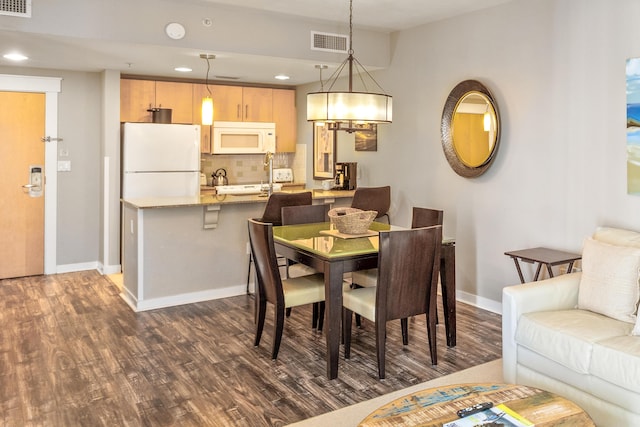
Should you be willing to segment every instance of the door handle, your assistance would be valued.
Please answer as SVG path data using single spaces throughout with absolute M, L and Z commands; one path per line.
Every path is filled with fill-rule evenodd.
M 22 188 L 29 189 L 37 187 L 39 187 L 38 185 L 30 184 L 29 184 L 22 185 Z

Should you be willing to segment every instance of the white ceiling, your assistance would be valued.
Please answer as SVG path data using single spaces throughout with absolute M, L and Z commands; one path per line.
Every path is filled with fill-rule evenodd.
M 199 56 L 200 50 L 181 48 L 168 41 L 162 45 L 145 43 L 136 44 L 106 39 L 79 37 L 34 31 L 24 32 L 16 30 L 10 19 L 26 19 L 0 17 L 0 65 L 84 71 L 118 70 L 126 74 L 146 75 L 202 79 L 207 66 Z M 354 0 L 353 14 L 354 27 L 373 31 L 392 32 L 506 3 L 513 0 Z M 235 76 L 238 82 L 295 85 L 318 81 L 318 73 L 312 61 L 241 54 L 234 54 L 232 50 L 219 49 L 220 53 L 212 63 L 212 72 L 209 79 L 218 80 L 217 76 Z M 307 19 L 321 20 L 347 25 L 349 18 L 349 2 L 345 0 L 166 0 L 186 7 L 190 4 L 199 7 L 217 5 L 232 8 L 248 8 L 266 12 L 303 17 Z M 24 63 L 15 64 L 1 57 L 10 51 L 20 51 L 31 58 Z M 187 66 L 193 69 L 193 73 L 184 74 L 173 71 L 174 66 Z M 274 79 L 275 75 L 283 72 L 291 76 L 291 80 L 283 82 Z
M 510 0 L 353 0 L 353 22 L 356 26 L 386 31 L 395 31 L 411 28 L 425 23 L 439 20 L 509 2 Z M 310 18 L 314 18 L 337 22 L 348 22 L 349 14 L 349 0 L 187 0 L 192 2 L 225 4 Z

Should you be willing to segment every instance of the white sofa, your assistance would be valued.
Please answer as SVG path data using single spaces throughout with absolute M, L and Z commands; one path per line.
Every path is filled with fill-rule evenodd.
M 638 267 L 632 261 L 634 251 L 640 254 L 640 233 L 612 228 L 599 228 L 590 239 L 585 240 L 582 266 L 583 272 L 561 275 L 550 279 L 503 288 L 503 372 L 505 382 L 529 385 L 550 391 L 570 399 L 585 409 L 599 427 L 614 426 L 640 426 L 640 335 L 640 321 L 636 321 L 637 294 L 618 293 L 621 276 L 627 274 L 627 291 L 633 292 L 633 278 L 638 293 Z M 598 261 L 595 270 L 605 265 L 613 267 L 605 276 L 600 276 L 602 294 L 590 296 L 598 308 L 585 309 L 588 284 L 593 282 L 594 259 Z M 635 311 L 621 320 L 599 312 L 615 307 L 614 315 L 624 310 L 616 307 L 617 301 L 607 299 L 622 295 Z M 614 251 L 623 250 L 631 253 L 631 257 L 621 256 L 608 256 L 591 249 L 587 260 L 587 244 Z

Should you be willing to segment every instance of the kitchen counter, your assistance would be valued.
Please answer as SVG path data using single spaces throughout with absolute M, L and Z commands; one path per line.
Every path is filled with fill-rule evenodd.
M 261 217 L 267 198 L 256 195 L 202 195 L 193 197 L 165 198 L 140 198 L 123 200 L 122 232 L 123 252 L 123 284 L 122 297 L 133 310 L 141 311 L 245 294 L 249 259 L 247 219 Z M 354 191 L 334 191 L 312 190 L 314 204 L 328 204 L 332 207 L 350 206 Z M 298 192 L 306 190 L 293 189 L 285 192 Z
M 183 197 L 141 198 L 125 199 L 121 201 L 126 205 L 141 209 L 152 208 L 159 208 L 193 206 L 220 205 L 248 203 L 266 203 L 267 197 L 256 194 L 250 195 L 219 195 L 203 194 L 199 196 Z M 353 198 L 354 191 L 327 190 L 315 189 L 310 190 L 283 190 L 282 192 L 287 193 L 311 191 L 313 200 L 325 202 L 328 199 Z

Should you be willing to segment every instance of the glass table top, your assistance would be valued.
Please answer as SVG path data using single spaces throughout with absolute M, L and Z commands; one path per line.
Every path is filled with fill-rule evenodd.
M 321 231 L 333 230 L 333 225 L 329 222 L 324 223 L 317 223 L 294 225 L 278 226 L 273 227 L 274 241 L 302 250 L 329 258 L 334 258 L 364 255 L 378 252 L 378 234 L 374 235 L 354 238 L 344 238 L 330 235 L 322 234 Z M 377 231 L 382 231 L 398 229 L 402 228 L 383 223 L 373 222 L 368 230 Z

